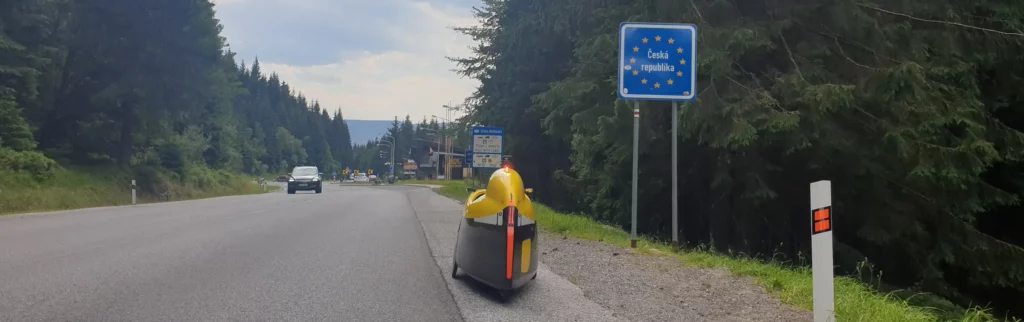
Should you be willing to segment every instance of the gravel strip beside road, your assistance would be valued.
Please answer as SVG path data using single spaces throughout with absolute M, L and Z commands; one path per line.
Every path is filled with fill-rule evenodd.
M 554 272 L 567 278 L 582 289 L 586 297 L 614 311 L 616 316 L 627 316 L 633 321 L 684 321 L 688 322 L 705 321 L 812 321 L 812 313 L 782 303 L 770 296 L 765 289 L 750 279 L 737 277 L 723 269 L 704 269 L 684 266 L 677 258 L 633 254 L 630 250 L 596 241 L 582 240 L 543 231 L 537 243 L 542 251 L 541 260 Z

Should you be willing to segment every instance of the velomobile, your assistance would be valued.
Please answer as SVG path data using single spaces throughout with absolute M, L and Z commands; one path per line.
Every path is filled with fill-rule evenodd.
M 507 164 L 490 175 L 486 189 L 470 189 L 471 193 L 467 199 L 462 220 L 459 225 L 453 259 L 452 277 L 457 279 L 457 274 L 460 269 L 467 275 L 497 290 L 503 299 L 508 291 L 520 288 L 536 277 L 538 264 L 537 247 L 537 228 L 534 209 L 528 195 L 532 194 L 532 189 L 526 189 L 519 174 Z

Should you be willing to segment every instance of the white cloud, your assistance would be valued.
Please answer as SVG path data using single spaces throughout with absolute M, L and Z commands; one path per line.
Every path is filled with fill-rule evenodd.
M 470 38 L 453 31 L 450 27 L 477 24 L 468 8 L 439 7 L 429 3 L 407 1 L 401 4 L 416 7 L 416 21 L 403 21 L 398 25 L 386 28 L 386 34 L 398 49 L 384 52 L 346 51 L 339 53 L 339 62 L 309 66 L 298 66 L 276 63 L 261 56 L 261 68 L 278 73 L 282 79 L 309 98 L 318 100 L 321 106 L 330 110 L 339 106 L 347 119 L 391 119 L 397 115 L 400 119 L 409 114 L 415 122 L 432 114 L 442 115 L 444 111 L 441 106 L 450 102 L 459 104 L 474 91 L 478 84 L 476 80 L 463 78 L 451 71 L 456 65 L 448 60 L 444 56 L 466 56 L 470 54 L 468 47 L 473 44 Z

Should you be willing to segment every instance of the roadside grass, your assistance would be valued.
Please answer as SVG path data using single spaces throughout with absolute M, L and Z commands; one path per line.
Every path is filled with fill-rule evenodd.
M 835 300 L 836 316 L 838 321 L 877 322 L 914 322 L 921 321 L 978 322 L 1005 321 L 992 316 L 986 309 L 980 308 L 963 309 L 937 296 L 905 290 L 881 294 L 877 289 L 854 278 L 840 276 L 835 278 Z M 792 267 L 781 262 L 765 261 L 745 256 L 726 255 L 701 247 L 690 249 L 678 249 L 666 243 L 646 237 L 639 237 L 637 252 L 657 256 L 673 256 L 681 260 L 685 265 L 708 268 L 726 268 L 735 275 L 750 277 L 783 302 L 808 310 L 813 310 L 812 271 L 807 267 Z M 539 226 L 544 230 L 581 239 L 598 241 L 626 248 L 630 248 L 630 236 L 624 229 L 599 223 L 583 215 L 559 213 L 539 203 L 535 203 Z M 465 181 L 450 181 L 428 180 L 424 181 L 403 181 L 402 184 L 429 184 L 442 186 L 437 191 L 443 195 L 463 202 L 468 196 Z
M 76 209 L 93 207 L 127 205 L 131 204 L 131 186 L 132 174 L 126 170 L 105 167 L 89 168 L 76 167 L 57 169 L 53 177 L 40 180 L 27 173 L 0 172 L 0 215 Z M 268 185 L 265 190 L 251 178 L 207 169 L 196 169 L 189 180 L 169 180 L 165 187 L 167 191 L 166 195 L 145 194 L 140 188 L 137 192 L 138 203 L 147 203 L 207 198 L 231 195 L 256 194 L 280 190 L 278 186 Z

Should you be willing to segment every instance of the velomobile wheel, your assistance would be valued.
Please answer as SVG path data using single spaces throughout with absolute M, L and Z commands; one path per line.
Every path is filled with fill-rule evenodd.
M 457 278 L 458 265 L 456 261 L 456 255 L 458 251 L 457 249 L 458 247 L 458 239 L 456 239 L 455 247 L 454 247 L 452 255 L 452 262 L 453 266 L 451 275 L 452 279 L 457 279 L 458 277 Z M 461 222 L 460 220 L 459 225 L 456 233 L 457 237 L 461 230 L 461 227 L 462 221 Z
M 458 266 L 455 260 L 454 255 L 453 257 L 453 267 L 452 271 L 451 276 L 453 279 L 456 279 L 457 277 Z

